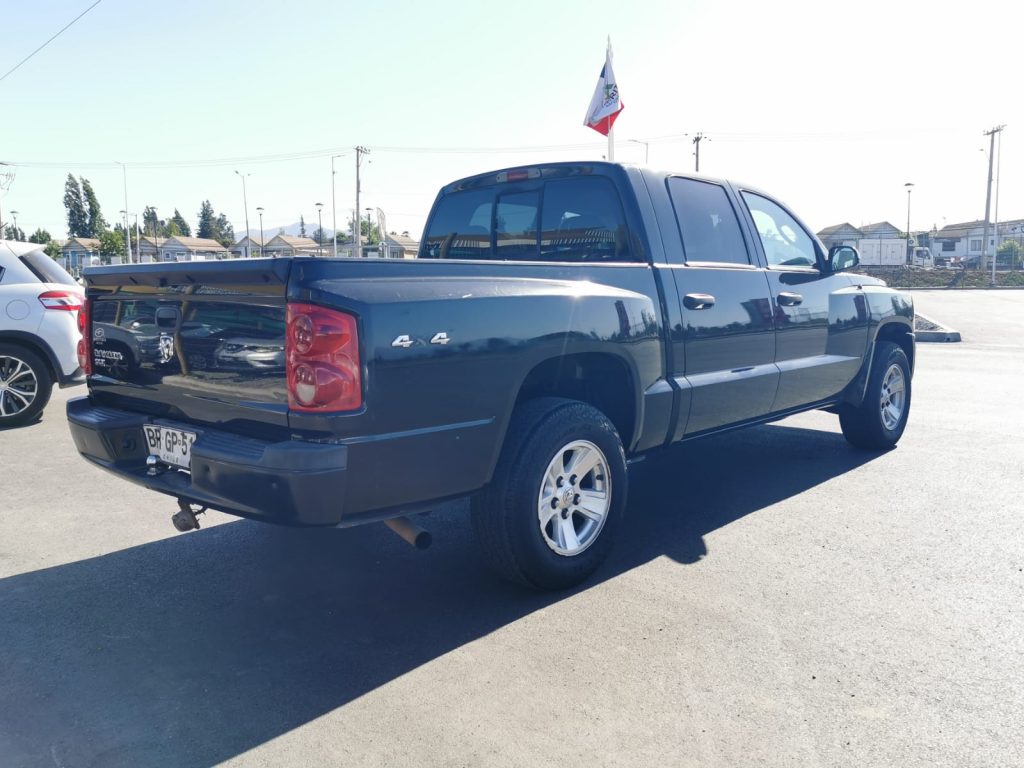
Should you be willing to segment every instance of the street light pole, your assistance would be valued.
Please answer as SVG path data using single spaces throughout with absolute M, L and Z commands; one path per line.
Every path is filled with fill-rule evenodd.
M 369 245 L 370 234 L 372 230 L 372 217 L 373 207 L 366 207 L 367 217 L 368 230 L 367 239 Z
M 644 141 L 635 139 L 629 139 L 630 142 L 640 144 L 644 146 L 645 152 L 645 165 L 647 165 L 649 161 L 649 142 Z
M 319 202 L 315 203 L 318 214 L 318 255 L 322 258 L 322 240 L 323 236 L 322 225 L 322 212 L 323 204 Z
M 243 201 L 245 213 L 246 236 L 248 239 L 249 233 L 249 226 L 247 202 L 246 187 L 246 183 L 245 181 L 246 177 L 252 174 L 247 174 L 243 175 L 238 170 L 233 171 L 241 178 L 243 189 Z M 247 249 L 246 257 L 251 257 L 251 247 Z
M 263 225 L 263 215 L 264 209 L 261 205 L 256 209 L 258 212 L 260 223 L 260 257 L 262 258 L 264 254 L 265 243 Z
M 906 240 L 906 259 L 908 263 L 912 263 L 910 245 L 910 214 L 911 194 L 913 183 L 908 182 L 904 185 L 907 191 L 907 217 Z

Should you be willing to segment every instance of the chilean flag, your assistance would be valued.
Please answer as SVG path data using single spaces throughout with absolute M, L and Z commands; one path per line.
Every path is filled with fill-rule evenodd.
M 606 136 L 608 135 L 617 117 L 624 107 L 619 95 L 619 91 L 612 67 L 611 50 L 609 46 L 606 56 L 606 61 L 601 72 L 583 124 Z

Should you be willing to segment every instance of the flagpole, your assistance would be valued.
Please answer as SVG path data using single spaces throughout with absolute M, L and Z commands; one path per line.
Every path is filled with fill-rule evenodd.
M 610 126 L 608 133 L 608 151 L 607 158 L 609 162 L 614 162 L 614 127 Z M 607 36 L 607 50 L 606 55 L 607 61 L 611 61 L 613 55 L 612 50 L 610 35 Z

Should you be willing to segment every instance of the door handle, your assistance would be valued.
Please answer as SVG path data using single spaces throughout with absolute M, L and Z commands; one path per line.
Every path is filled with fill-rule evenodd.
M 712 308 L 715 304 L 715 297 L 709 294 L 695 293 L 691 293 L 684 296 L 683 303 L 686 308 L 693 310 L 702 310 Z
M 799 294 L 788 292 L 780 292 L 777 296 L 777 301 L 780 306 L 796 306 L 802 303 L 803 297 Z

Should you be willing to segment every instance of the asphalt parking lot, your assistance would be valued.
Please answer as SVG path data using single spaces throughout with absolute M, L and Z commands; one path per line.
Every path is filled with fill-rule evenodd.
M 919 346 L 910 425 L 897 450 L 881 455 L 855 452 L 842 440 L 835 417 L 820 412 L 691 445 L 634 467 L 628 524 L 611 560 L 590 584 L 565 595 L 535 595 L 504 585 L 478 565 L 463 508 L 432 514 L 433 549 L 418 553 L 380 525 L 352 530 L 284 530 L 210 513 L 201 531 L 178 535 L 170 525 L 173 501 L 114 479 L 77 458 L 64 423 L 63 403 L 82 390 L 56 392 L 42 423 L 0 435 L 0 766 L 403 765 L 636 766 L 1024 766 L 1024 439 L 1024 291 L 914 292 L 920 310 L 962 332 L 963 344 Z

